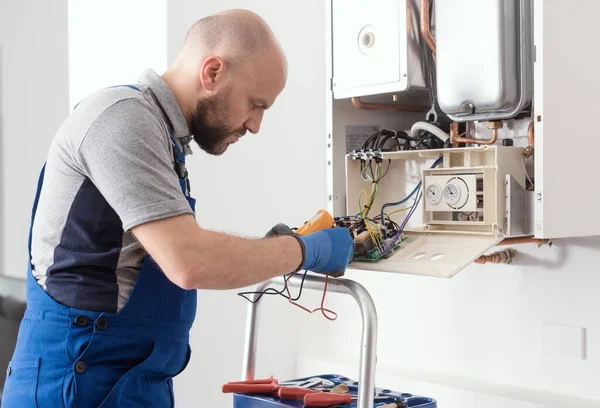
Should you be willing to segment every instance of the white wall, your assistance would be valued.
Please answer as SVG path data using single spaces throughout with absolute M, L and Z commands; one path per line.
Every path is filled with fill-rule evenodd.
M 532 244 L 517 246 L 519 256 L 514 265 L 473 265 L 450 280 L 400 275 L 351 271 L 347 276 L 361 282 L 372 295 L 379 311 L 378 378 L 388 382 L 380 385 L 412 393 L 420 392 L 432 397 L 447 396 L 445 385 L 480 390 L 494 386 L 497 394 L 509 393 L 526 394 L 538 402 L 548 393 L 587 398 L 596 401 L 582 406 L 600 406 L 600 389 L 598 385 L 600 366 L 600 322 L 598 318 L 600 278 L 598 265 L 600 261 L 600 237 L 556 241 L 553 246 L 538 248 Z M 341 317 L 333 327 L 326 361 L 357 361 L 359 348 L 358 337 L 346 333 L 358 333 L 356 307 L 346 299 L 336 298 L 335 305 Z M 542 345 L 542 323 L 581 327 L 587 330 L 586 359 L 566 358 L 544 353 Z M 417 389 L 404 389 L 404 383 L 389 383 L 395 379 L 415 377 L 415 371 L 417 378 L 431 382 Z M 462 408 L 478 407 L 467 402 Z M 573 346 L 562 351 L 578 350 Z M 347 341 L 339 342 L 343 336 Z
M 195 149 L 195 154 L 188 160 L 191 174 L 192 194 L 198 198 L 197 217 L 203 227 L 260 237 L 277 222 L 299 225 L 326 205 L 325 156 L 324 142 L 325 122 L 325 56 L 324 3 L 320 0 L 297 2 L 274 0 L 230 0 L 213 3 L 187 0 L 168 1 L 169 61 L 173 61 L 182 44 L 186 30 L 194 21 L 214 12 L 230 8 L 248 8 L 260 14 L 271 26 L 287 54 L 289 62 L 289 76 L 287 86 L 272 109 L 266 113 L 260 133 L 249 136 L 220 157 L 210 157 Z M 240 378 L 246 303 L 232 291 L 224 292 L 202 291 L 199 295 L 199 306 L 196 324 L 192 336 L 193 357 L 189 367 L 175 382 L 177 402 L 181 407 L 212 406 L 231 406 L 231 395 L 220 395 L 221 384 Z M 256 376 L 268 376 L 272 374 L 281 379 L 292 377 L 295 371 L 295 356 L 301 353 L 313 353 L 325 348 L 327 323 L 321 315 L 308 315 L 280 298 L 264 301 Z M 316 293 L 311 296 L 307 294 L 301 298 L 308 306 L 317 307 L 319 300 Z M 313 332 L 306 338 L 309 326 Z
M 76 103 L 84 96 L 100 88 L 117 84 L 135 82 L 143 69 L 149 67 L 161 72 L 166 68 L 166 0 L 92 1 L 68 0 L 0 0 L 0 152 L 1 156 L 0 189 L 0 273 L 25 278 L 27 255 L 27 238 L 32 200 L 34 195 L 37 178 L 53 136 Z
M 0 0 L 0 216 L 0 273 L 22 278 L 26 277 L 27 245 L 31 207 L 38 175 L 46 157 L 47 149 L 54 134 L 68 113 L 67 13 L 67 0 Z
M 166 69 L 167 57 L 167 33 L 166 0 L 70 0 L 68 4 L 69 26 L 69 106 L 74 107 L 81 99 L 101 88 L 122 84 L 135 83 L 145 68 L 151 68 L 160 73 Z

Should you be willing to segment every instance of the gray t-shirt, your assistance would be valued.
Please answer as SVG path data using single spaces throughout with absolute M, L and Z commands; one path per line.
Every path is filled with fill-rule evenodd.
M 161 77 L 148 69 L 134 86 L 120 86 L 102 90 L 81 101 L 58 131 L 51 145 L 47 159 L 44 181 L 33 228 L 31 257 L 34 276 L 47 293 L 59 303 L 78 309 L 118 313 L 125 304 L 133 288 L 146 253 L 130 231 L 132 227 L 152 221 L 192 212 L 180 186 L 174 167 L 173 140 L 189 152 L 189 133 L 184 117 L 172 93 Z

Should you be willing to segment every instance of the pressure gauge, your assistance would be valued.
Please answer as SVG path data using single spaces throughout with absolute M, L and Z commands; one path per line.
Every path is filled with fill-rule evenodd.
M 456 204 L 460 201 L 461 197 L 461 191 L 458 185 L 451 182 L 447 184 L 444 188 L 444 198 L 448 205 L 452 206 L 456 206 Z
M 433 183 L 428 186 L 426 191 L 426 195 L 428 200 L 430 204 L 435 205 L 439 204 L 441 202 L 442 198 L 442 192 L 440 186 L 437 184 Z

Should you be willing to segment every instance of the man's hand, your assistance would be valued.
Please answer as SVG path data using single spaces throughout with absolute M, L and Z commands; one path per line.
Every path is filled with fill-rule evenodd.
M 342 274 L 352 257 L 353 249 L 353 241 L 347 229 L 343 228 L 326 229 L 304 236 L 293 234 L 286 226 L 274 228 L 275 237 L 267 239 L 248 239 L 202 229 L 190 213 L 151 222 L 134 227 L 132 231 L 141 244 L 152 257 L 171 281 L 184 289 L 229 289 L 245 287 L 301 269 L 305 269 L 334 276 Z
M 324 273 L 338 277 L 343 275 L 347 266 L 353 258 L 354 248 L 354 241 L 349 232 L 346 228 L 327 228 L 304 236 L 298 235 L 294 235 L 301 244 L 303 251 L 303 262 L 300 268 L 320 273 Z
M 346 228 L 334 228 L 324 229 L 305 236 L 294 234 L 292 230 L 286 225 L 281 223 L 274 226 L 264 237 L 267 238 L 278 236 L 291 235 L 298 239 L 301 245 L 303 254 L 302 263 L 298 269 L 305 269 L 321 273 L 326 273 L 332 276 L 338 277 L 343 275 L 348 264 L 352 260 L 354 249 L 354 242 Z

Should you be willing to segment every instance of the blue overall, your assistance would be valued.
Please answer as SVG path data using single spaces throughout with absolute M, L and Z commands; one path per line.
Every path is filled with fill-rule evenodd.
M 123 309 L 118 313 L 102 313 L 73 309 L 56 303 L 33 278 L 30 261 L 27 276 L 27 309 L 20 328 L 16 349 L 8 368 L 1 408 L 57 407 L 170 407 L 174 405 L 172 379 L 186 367 L 190 357 L 189 334 L 196 312 L 196 290 L 184 291 L 169 280 L 148 255 L 141 268 L 132 293 Z M 174 147 L 175 167 L 182 189 L 194 211 L 196 201 L 189 196 L 189 185 L 185 168 L 185 156 L 171 135 Z M 31 226 L 33 223 L 44 175 L 42 168 L 32 213 Z M 28 248 L 31 252 L 31 228 Z

